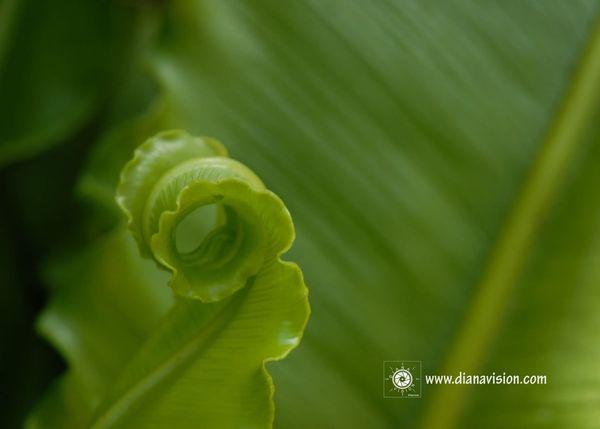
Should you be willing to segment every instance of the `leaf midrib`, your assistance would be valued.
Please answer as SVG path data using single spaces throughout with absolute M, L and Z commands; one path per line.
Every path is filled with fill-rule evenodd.
M 89 429 L 106 429 L 114 427 L 122 420 L 127 418 L 130 412 L 135 409 L 135 405 L 143 401 L 147 394 L 178 369 L 186 365 L 192 357 L 201 352 L 217 338 L 219 334 L 234 316 L 242 303 L 250 286 L 248 285 L 231 298 L 219 308 L 213 316 L 197 330 L 195 335 L 183 343 L 177 351 L 168 355 L 167 359 L 159 363 L 130 386 L 119 397 L 100 412 L 89 425 Z M 176 304 L 172 311 L 177 311 L 179 305 L 186 306 L 185 301 L 180 304 Z
M 489 259 L 475 288 L 474 296 L 467 308 L 461 325 L 449 349 L 448 356 L 441 370 L 441 374 L 453 374 L 462 369 L 473 371 L 481 369 L 493 340 L 502 324 L 501 320 L 526 258 L 544 221 L 547 211 L 559 194 L 558 190 L 564 185 L 565 177 L 578 154 L 586 143 L 586 133 L 591 125 L 600 102 L 600 19 L 591 31 L 591 36 L 571 82 L 544 141 L 503 228 L 492 248 Z M 424 429 L 449 429 L 457 427 L 466 405 L 469 387 L 464 385 L 439 385 L 432 393 L 431 399 L 425 404 L 418 427 Z

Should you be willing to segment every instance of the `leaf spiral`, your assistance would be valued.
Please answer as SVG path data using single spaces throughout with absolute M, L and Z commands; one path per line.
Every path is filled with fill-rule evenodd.
M 282 359 L 299 343 L 310 313 L 302 272 L 296 264 L 281 260 L 281 256 L 293 243 L 294 230 L 290 214 L 281 200 L 266 188 L 260 179 L 244 165 L 227 157 L 225 148 L 215 139 L 194 137 L 180 129 L 160 133 L 143 143 L 123 169 L 117 192 L 117 201 L 128 217 L 128 225 L 143 256 L 154 258 L 159 266 L 173 273 L 169 284 L 179 298 L 171 310 L 132 358 L 95 411 L 89 427 L 96 429 L 154 427 L 165 427 L 181 421 L 181 427 L 233 428 L 245 427 L 268 428 L 274 421 L 273 383 L 265 367 L 266 362 Z M 177 227 L 194 209 L 211 204 L 218 205 L 217 224 L 192 251 L 181 251 L 177 244 Z
M 159 265 L 171 271 L 173 275 L 170 285 L 178 295 L 207 302 L 219 301 L 238 290 L 267 263 L 277 258 L 289 248 L 294 238 L 294 230 L 290 214 L 281 200 L 264 186 L 261 180 L 249 169 L 242 164 L 228 157 L 224 146 L 214 139 L 194 137 L 181 130 L 161 132 L 138 147 L 133 159 L 124 167 L 117 193 L 117 200 L 129 218 L 129 227 L 143 255 L 153 257 Z M 187 252 L 178 251 L 175 231 L 180 223 L 196 208 L 215 203 L 219 212 L 217 225 L 194 250 Z

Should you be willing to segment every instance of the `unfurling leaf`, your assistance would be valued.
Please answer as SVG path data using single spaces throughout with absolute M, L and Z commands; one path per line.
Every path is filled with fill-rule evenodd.
M 306 289 L 299 266 L 279 259 L 295 239 L 291 216 L 281 200 L 266 188 L 259 178 L 245 166 L 229 158 L 221 143 L 211 139 L 193 137 L 182 131 L 168 131 L 151 138 L 138 149 L 123 171 L 116 198 L 127 215 L 130 228 L 142 254 L 155 260 L 159 266 L 173 273 L 170 284 L 175 293 L 175 304 L 148 338 L 114 375 L 106 390 L 86 419 L 79 418 L 80 424 L 69 427 L 111 428 L 209 428 L 270 427 L 274 419 L 273 384 L 264 366 L 267 361 L 281 359 L 298 344 L 307 321 L 309 312 Z M 207 206 L 215 207 L 217 214 L 212 230 L 192 249 L 184 249 L 178 241 L 201 237 L 194 224 L 182 233 L 178 231 L 197 210 Z M 63 384 L 62 389 L 77 390 L 76 383 Z M 30 422 L 31 427 L 40 427 L 34 416 Z

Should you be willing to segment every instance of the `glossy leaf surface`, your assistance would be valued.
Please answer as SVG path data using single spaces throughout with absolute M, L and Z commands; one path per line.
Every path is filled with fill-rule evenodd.
M 173 308 L 163 315 L 171 300 L 154 288 L 163 277 L 153 267 L 136 259 L 121 232 L 104 243 L 96 243 L 88 253 L 74 258 L 53 281 L 61 286 L 40 322 L 40 327 L 69 360 L 71 370 L 30 419 L 29 427 L 156 428 L 170 425 L 216 427 L 269 427 L 273 421 L 272 382 L 264 367 L 265 361 L 281 359 L 298 344 L 308 317 L 307 293 L 300 270 L 295 264 L 281 261 L 280 257 L 291 245 L 295 234 L 290 216 L 283 203 L 246 167 L 226 157 L 226 150 L 216 140 L 193 138 L 181 130 L 162 133 L 144 143 L 123 170 L 117 198 L 125 212 L 141 253 L 172 273 L 170 284 L 176 296 Z M 196 249 L 183 253 L 178 251 L 175 231 L 181 221 L 199 206 L 219 203 L 221 218 Z

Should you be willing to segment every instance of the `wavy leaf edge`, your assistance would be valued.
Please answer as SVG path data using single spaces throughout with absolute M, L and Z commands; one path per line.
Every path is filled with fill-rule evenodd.
M 266 367 L 268 363 L 284 359 L 300 342 L 310 315 L 308 293 L 301 270 L 296 263 L 282 260 L 281 256 L 292 246 L 295 236 L 291 215 L 280 198 L 266 188 L 260 179 L 244 165 L 227 157 L 227 151 L 219 141 L 205 137 L 193 137 L 183 130 L 171 130 L 162 132 L 148 139 L 135 150 L 133 158 L 123 168 L 117 190 L 117 202 L 125 214 L 128 228 L 137 243 L 140 254 L 153 259 L 160 268 L 168 270 L 171 274 L 169 285 L 180 299 L 191 299 L 207 304 L 224 303 L 223 310 L 238 291 L 248 285 L 250 279 L 261 278 L 261 273 L 273 269 L 290 272 L 295 280 L 290 282 L 290 293 L 299 294 L 302 308 L 291 310 L 287 328 L 292 325 L 292 331 L 279 333 L 276 350 L 263 357 L 260 371 L 268 389 L 268 421 L 274 422 L 274 383 Z M 243 226 L 233 225 L 234 233 L 242 236 L 237 250 L 225 264 L 223 273 L 217 268 L 216 280 L 223 280 L 213 290 L 202 272 L 203 264 L 193 255 L 214 251 L 219 257 L 219 225 L 209 232 L 197 249 L 191 252 L 191 260 L 187 262 L 177 250 L 174 232 L 181 221 L 193 210 L 206 204 L 220 204 L 221 229 L 226 229 L 231 217 L 241 217 Z M 92 421 L 92 427 L 103 427 L 104 417 L 97 415 Z M 250 229 L 258 225 L 257 232 Z

